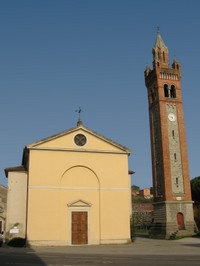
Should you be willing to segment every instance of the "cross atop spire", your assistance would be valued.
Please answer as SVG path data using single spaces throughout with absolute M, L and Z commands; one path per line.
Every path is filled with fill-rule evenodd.
M 80 106 L 79 109 L 74 112 L 77 112 L 79 115 L 79 120 L 78 118 L 79 122 L 81 120 L 80 117 L 81 119 L 81 114 L 82 110 Z

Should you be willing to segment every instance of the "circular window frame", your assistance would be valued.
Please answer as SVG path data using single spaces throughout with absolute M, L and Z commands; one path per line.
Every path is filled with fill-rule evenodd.
M 75 135 L 74 139 L 74 143 L 78 146 L 84 146 L 86 144 L 87 140 L 86 136 L 82 134 L 79 134 Z

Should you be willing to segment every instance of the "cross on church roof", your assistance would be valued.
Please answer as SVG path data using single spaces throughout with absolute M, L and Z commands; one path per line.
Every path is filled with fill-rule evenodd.
M 77 112 L 78 114 L 78 121 L 81 121 L 81 112 L 83 112 L 83 111 L 80 106 L 79 109 L 74 112 Z

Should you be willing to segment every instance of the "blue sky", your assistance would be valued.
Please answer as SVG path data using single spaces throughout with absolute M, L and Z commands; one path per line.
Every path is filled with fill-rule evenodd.
M 78 116 L 75 111 L 80 105 L 83 110 L 82 119 L 85 126 L 131 149 L 132 153 L 129 159 L 129 168 L 135 171 L 131 182 L 143 188 L 152 186 L 150 140 L 147 93 L 144 81 L 144 72 L 146 65 L 152 66 L 152 48 L 155 42 L 158 25 L 162 37 L 169 50 L 170 64 L 175 56 L 181 65 L 182 71 L 181 85 L 182 89 L 191 179 L 200 175 L 199 162 L 200 143 L 199 139 L 200 125 L 199 121 L 200 111 L 199 65 L 200 59 L 200 18 L 199 14 L 200 2 L 196 0 L 170 0 L 166 1 L 160 0 L 149 1 L 145 0 L 37 0 L 0 0 L 0 121 L 1 125 L 0 144 L 0 183 L 7 186 L 7 180 L 4 174 L 4 168 L 21 164 L 23 149 L 25 145 L 76 126 Z

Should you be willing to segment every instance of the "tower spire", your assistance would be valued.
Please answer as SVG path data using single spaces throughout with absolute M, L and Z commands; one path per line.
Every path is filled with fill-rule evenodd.
M 165 67 L 163 68 L 169 67 L 168 49 L 163 40 L 160 33 L 159 28 L 157 30 L 157 36 L 153 50 L 153 57 L 154 61 L 153 62 L 153 66 L 154 68 L 159 67 Z
M 163 48 L 168 50 L 167 47 L 164 42 L 159 31 L 159 27 L 158 29 L 156 41 L 154 47 L 155 48 L 161 48 L 159 49 Z

